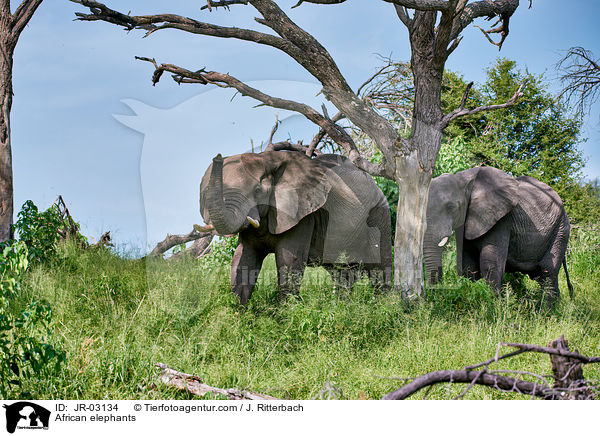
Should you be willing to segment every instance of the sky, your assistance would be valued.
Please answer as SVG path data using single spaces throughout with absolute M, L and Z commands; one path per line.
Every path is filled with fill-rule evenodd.
M 319 109 L 322 102 L 316 80 L 285 54 L 253 43 L 188 34 L 175 30 L 159 31 L 144 39 L 141 31 L 128 32 L 108 23 L 74 21 L 74 12 L 87 10 L 67 0 L 45 0 L 20 38 L 15 54 L 13 110 L 11 116 L 15 202 L 16 212 L 28 198 L 45 210 L 60 194 L 90 241 L 109 230 L 119 250 L 133 256 L 142 254 L 167 234 L 188 233 L 194 223 L 203 223 L 198 210 L 198 186 L 205 169 L 217 152 L 226 155 L 249 151 L 267 140 L 277 117 L 282 123 L 275 138 L 309 141 L 316 129 L 300 116 L 270 108 L 254 108 L 256 102 L 223 89 L 197 85 L 178 85 L 165 75 L 157 86 L 151 86 L 152 65 L 133 59 L 140 55 L 194 70 L 202 68 L 227 73 L 281 97 L 299 99 Z M 567 3 L 557 0 L 534 0 L 531 9 L 524 0 L 510 21 L 510 34 L 499 53 L 473 25 L 466 29 L 460 46 L 450 57 L 445 67 L 461 74 L 466 81 L 485 82 L 485 72 L 498 57 L 507 57 L 535 74 L 544 74 L 554 91 L 560 90 L 555 64 L 569 47 L 582 46 L 600 57 L 599 1 L 575 0 Z M 354 90 L 381 66 L 380 55 L 404 61 L 410 58 L 408 34 L 389 3 L 352 0 L 336 6 L 305 5 L 292 9 L 297 0 L 277 2 L 294 21 L 317 38 L 331 54 Z M 200 1 L 106 0 L 107 6 L 136 15 L 174 13 L 217 24 L 267 30 L 252 19 L 259 14 L 248 5 L 210 12 L 200 10 Z M 588 161 L 583 173 L 587 179 L 600 178 L 600 101 L 585 118 L 582 149 Z M 481 20 L 474 23 L 486 28 L 491 23 Z

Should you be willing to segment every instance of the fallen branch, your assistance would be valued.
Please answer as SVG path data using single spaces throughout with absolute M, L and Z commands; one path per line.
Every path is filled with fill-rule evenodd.
M 162 371 L 159 376 L 159 380 L 166 385 L 174 387 L 202 397 L 208 393 L 212 393 L 224 395 L 232 400 L 279 400 L 279 398 L 273 397 L 267 395 L 234 389 L 233 388 L 225 389 L 213 387 L 203 383 L 201 378 L 194 375 L 183 373 L 170 368 L 161 362 L 154 365 Z
M 207 239 L 207 245 L 209 245 L 215 235 L 215 233 L 210 226 L 194 226 L 191 232 L 185 235 L 172 235 L 168 234 L 163 241 L 159 242 L 148 256 L 153 257 L 160 256 L 171 248 L 177 245 L 184 244 L 191 241 L 195 241 L 199 239 Z
M 416 378 L 409 383 L 386 395 L 383 399 L 392 400 L 399 400 L 407 398 L 421 389 L 441 383 L 462 383 L 470 385 L 456 398 L 461 399 L 476 384 L 493 388 L 503 392 L 517 393 L 550 400 L 569 399 L 593 399 L 598 390 L 590 385 L 590 381 L 584 379 L 582 367 L 585 363 L 600 363 L 600 357 L 587 357 L 575 352 L 569 351 L 567 342 L 561 334 L 561 337 L 551 342 L 549 347 L 543 347 L 529 344 L 501 343 L 497 347 L 506 346 L 518 348 L 518 350 L 504 355 L 498 355 L 479 364 L 468 366 L 460 370 L 444 370 L 432 372 Z M 551 359 L 554 382 L 554 386 L 549 386 L 544 377 L 534 374 L 516 371 L 517 374 L 535 376 L 542 383 L 538 383 L 500 375 L 499 372 L 505 373 L 509 371 L 489 371 L 489 365 L 503 359 L 521 354 L 526 352 L 535 352 L 549 354 Z M 473 369 L 483 367 L 481 371 L 473 371 Z
M 211 243 L 215 235 L 211 233 L 212 234 L 204 234 L 204 236 L 200 238 L 195 240 L 192 245 L 184 250 L 179 251 L 167 259 L 170 261 L 179 259 L 185 256 L 189 256 L 197 259 L 206 255 L 211 252 Z

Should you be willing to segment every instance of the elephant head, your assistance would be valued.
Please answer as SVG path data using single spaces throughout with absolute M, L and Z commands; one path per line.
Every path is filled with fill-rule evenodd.
M 457 264 L 460 274 L 462 267 L 462 239 L 472 240 L 480 237 L 490 230 L 499 220 L 510 212 L 518 203 L 518 182 L 509 175 L 495 168 L 489 167 L 478 167 L 462 171 L 453 175 L 445 174 L 432 180 L 430 187 L 427 210 L 427 227 L 424 239 L 424 256 L 426 273 L 430 284 L 436 284 L 442 276 L 442 255 L 443 249 L 453 231 L 456 230 L 457 248 Z
M 322 207 L 331 188 L 331 182 L 326 175 L 326 168 L 315 164 L 311 159 L 297 152 L 269 151 L 258 154 L 248 153 L 223 158 L 217 155 L 203 177 L 200 189 L 200 211 L 206 223 L 212 225 L 218 233 L 224 235 L 238 233 L 249 226 L 266 228 L 271 234 L 280 234 L 293 227 L 304 217 Z

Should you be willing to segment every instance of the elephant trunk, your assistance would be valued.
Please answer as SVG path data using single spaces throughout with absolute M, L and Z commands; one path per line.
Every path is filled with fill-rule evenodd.
M 439 282 L 442 277 L 442 257 L 443 247 L 441 247 L 435 242 L 426 238 L 424 242 L 423 250 L 426 274 L 429 284 L 433 285 Z
M 224 235 L 236 233 L 241 226 L 236 223 L 235 214 L 229 212 L 225 205 L 223 189 L 223 158 L 219 153 L 213 160 L 212 168 L 207 189 L 207 209 L 213 226 L 219 234 Z

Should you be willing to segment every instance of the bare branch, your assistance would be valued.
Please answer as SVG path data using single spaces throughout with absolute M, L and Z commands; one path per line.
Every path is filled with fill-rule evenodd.
M 11 38 L 14 43 L 15 44 L 24 28 L 29 22 L 37 9 L 41 4 L 43 0 L 24 0 L 18 7 L 13 15 L 12 21 Z
M 172 14 L 166 14 L 133 16 L 124 14 L 109 8 L 103 4 L 92 0 L 69 0 L 90 9 L 91 14 L 76 13 L 77 20 L 84 21 L 104 21 L 124 27 L 128 31 L 136 29 L 146 30 L 146 37 L 156 31 L 171 28 L 195 34 L 218 37 L 239 39 L 273 47 L 290 54 L 298 55 L 297 50 L 293 45 L 279 37 L 243 28 L 219 26 L 202 22 L 189 18 Z
M 251 97 L 271 107 L 298 112 L 323 129 L 344 151 L 347 157 L 359 168 L 373 175 L 388 177 L 383 165 L 373 163 L 361 157 L 354 142 L 345 130 L 323 115 L 308 105 L 290 100 L 283 99 L 271 96 L 249 86 L 230 75 L 211 71 L 201 70 L 195 72 L 170 64 L 159 64 L 153 59 L 141 57 L 136 57 L 137 59 L 149 62 L 155 66 L 155 71 L 153 75 L 153 83 L 157 83 L 164 71 L 173 73 L 173 79 L 178 83 L 214 84 L 221 87 L 234 88 L 244 96 Z
M 423 11 L 444 11 L 448 10 L 451 6 L 452 0 L 449 1 L 445 0 L 383 0 L 389 3 L 400 6 L 412 9 Z
M 159 256 L 161 255 L 171 248 L 177 245 L 184 244 L 188 242 L 197 240 L 203 238 L 207 238 L 209 244 L 216 232 L 212 231 L 204 232 L 198 231 L 195 227 L 192 231 L 185 235 L 172 235 L 168 234 L 163 241 L 159 242 L 149 255 L 149 257 Z M 198 226 L 199 230 L 204 230 L 204 229 Z
M 399 389 L 384 396 L 383 400 L 401 400 L 407 398 L 421 389 L 435 384 L 444 383 L 465 383 L 476 384 L 495 388 L 505 392 L 512 392 L 539 397 L 547 399 L 552 397 L 553 393 L 552 389 L 546 386 L 531 382 L 493 374 L 489 374 L 484 371 L 450 370 L 442 370 L 426 374 L 403 386 Z
M 325 4 L 329 5 L 334 4 L 340 4 L 345 2 L 347 0 L 299 0 L 298 3 L 291 7 L 294 8 L 299 7 L 302 3 L 307 2 L 305 3 L 321 4 Z
M 504 392 L 512 392 L 547 399 L 593 399 L 595 388 L 591 387 L 588 381 L 584 380 L 581 365 L 587 363 L 600 363 L 600 357 L 587 357 L 575 352 L 569 351 L 567 342 L 562 335 L 558 339 L 551 342 L 550 347 L 543 347 L 534 345 L 513 343 L 499 344 L 495 357 L 479 364 L 468 366 L 461 370 L 444 370 L 432 372 L 416 378 L 399 389 L 386 395 L 383 399 L 399 400 L 407 398 L 421 389 L 440 383 L 469 383 L 468 387 L 456 398 L 462 398 L 476 384 L 491 387 Z M 497 370 L 488 373 L 488 366 L 499 361 L 529 351 L 550 354 L 555 381 L 554 386 L 550 387 L 547 379 L 541 376 L 524 371 L 511 371 Z M 532 376 L 540 380 L 542 384 L 527 381 L 499 375 L 499 373 L 515 373 Z M 498 357 L 499 346 L 515 347 L 519 350 Z M 482 371 L 472 371 L 473 368 L 483 367 Z M 560 355 L 559 359 L 553 358 Z
M 571 358 L 587 364 L 592 363 L 600 363 L 600 357 L 587 357 L 575 352 L 568 351 L 568 349 L 557 348 L 551 347 L 546 347 L 534 345 L 517 343 L 502 343 L 503 346 L 514 347 L 524 351 L 529 351 L 548 354 L 561 356 Z
M 572 47 L 567 52 L 565 56 L 557 63 L 556 68 L 562 73 L 560 77 L 563 89 L 557 98 L 565 97 L 567 103 L 575 103 L 578 114 L 583 115 L 597 100 L 600 95 L 600 68 L 599 61 L 595 60 L 591 52 L 581 47 Z
M 499 17 L 499 22 L 502 23 L 500 27 L 487 31 L 483 31 L 487 38 L 495 45 L 501 47 L 509 32 L 509 22 L 511 17 L 516 10 L 519 4 L 519 0 L 496 0 L 494 1 L 482 0 L 464 5 L 461 13 L 455 16 L 450 37 L 451 41 L 455 40 L 466 27 L 478 18 L 485 17 L 489 20 L 495 17 Z M 489 36 L 489 33 L 501 33 L 501 39 L 499 43 L 493 42 Z
M 445 115 L 440 123 L 440 126 L 443 131 L 452 121 L 459 117 L 476 114 L 481 112 L 495 110 L 509 107 L 515 105 L 523 95 L 522 91 L 524 84 L 523 82 L 512 97 L 504 103 L 477 107 L 477 108 L 468 110 L 464 108 L 465 103 L 472 85 L 472 82 L 467 85 L 467 87 L 461 103 L 460 107 Z
M 212 8 L 225 7 L 223 8 L 229 9 L 230 6 L 239 4 L 246 5 L 248 4 L 248 0 L 224 0 L 220 1 L 206 0 L 207 4 L 201 7 L 201 11 L 207 9 L 212 12 Z
M 404 25 L 408 28 L 409 32 L 412 30 L 413 22 L 413 20 L 409 17 L 407 9 L 403 6 L 401 6 L 396 4 L 394 5 L 397 15 Z

